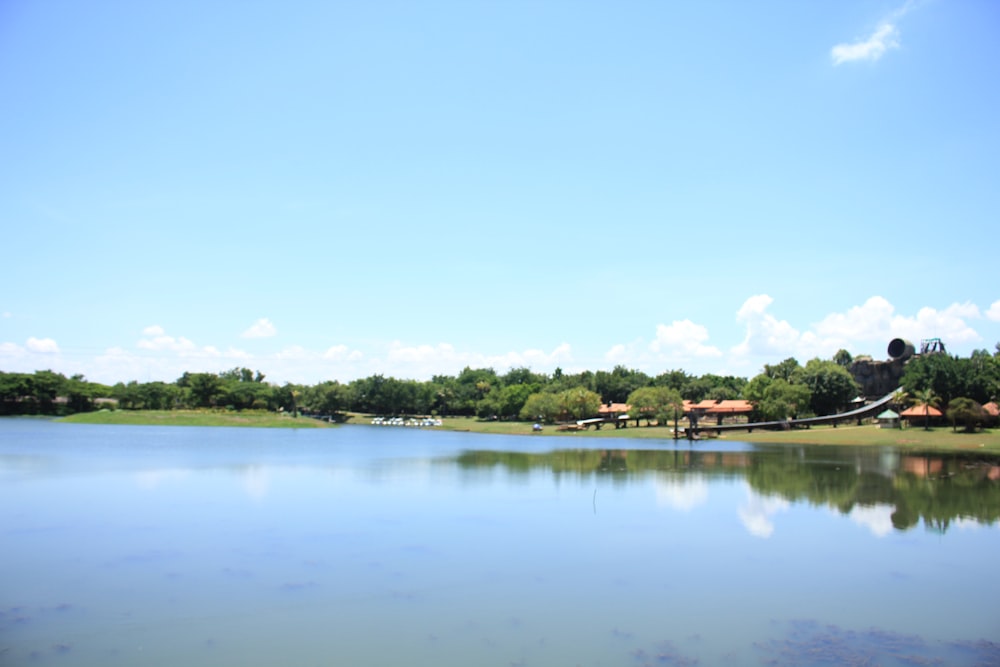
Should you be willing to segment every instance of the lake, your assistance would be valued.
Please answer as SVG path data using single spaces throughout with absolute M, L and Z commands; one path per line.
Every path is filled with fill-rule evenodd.
M 620 666 L 667 665 L 1000 664 L 1000 461 L 987 455 L 923 455 L 882 448 L 771 447 L 724 441 L 579 440 L 538 436 L 499 436 L 371 426 L 308 430 L 73 425 L 34 419 L 0 419 L 0 665 L 197 665 Z

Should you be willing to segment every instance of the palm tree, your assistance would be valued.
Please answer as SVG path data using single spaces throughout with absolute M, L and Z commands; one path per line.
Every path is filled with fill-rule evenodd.
M 905 405 L 909 402 L 911 398 L 909 393 L 902 388 L 898 388 L 893 394 L 892 403 L 901 411 Z
M 914 400 L 918 403 L 923 405 L 925 414 L 925 430 L 929 430 L 929 407 L 937 407 L 940 403 L 940 397 L 935 393 L 931 387 L 927 387 L 926 389 L 914 391 L 912 395 Z

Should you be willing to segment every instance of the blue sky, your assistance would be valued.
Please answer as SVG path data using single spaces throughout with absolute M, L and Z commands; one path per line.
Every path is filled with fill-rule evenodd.
M 0 230 L 6 287 L 0 294 L 0 371 L 55 370 L 103 382 L 173 380 L 183 372 L 252 367 L 276 382 L 346 381 L 375 373 L 421 379 L 472 367 L 596 370 L 622 364 L 654 374 L 670 369 L 751 376 L 785 357 L 829 357 L 839 348 L 884 359 L 888 339 L 940 337 L 957 354 L 1000 342 L 1000 294 L 995 271 L 1000 179 L 1000 6 L 991 0 L 904 2 L 216 2 L 9 2 L 0 3 Z

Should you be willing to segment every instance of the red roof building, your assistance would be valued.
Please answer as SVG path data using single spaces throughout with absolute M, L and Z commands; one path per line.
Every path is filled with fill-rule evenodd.
M 908 408 L 900 413 L 900 416 L 907 419 L 912 419 L 924 417 L 939 417 L 943 416 L 940 410 L 932 406 L 926 406 L 922 404 L 918 404 Z

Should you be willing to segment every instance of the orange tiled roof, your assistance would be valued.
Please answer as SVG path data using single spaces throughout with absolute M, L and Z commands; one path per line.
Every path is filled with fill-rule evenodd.
M 934 417 L 938 417 L 942 416 L 942 412 L 938 409 L 932 406 L 926 406 L 919 404 L 910 407 L 900 413 L 900 417 L 922 417 L 927 416 Z
M 600 414 L 619 413 L 620 414 L 628 412 L 631 407 L 630 405 L 623 403 L 611 403 L 610 405 L 606 404 L 602 404 L 597 412 Z
M 708 414 L 718 414 L 723 413 L 727 414 L 740 413 L 747 413 L 753 411 L 753 406 L 749 401 L 741 399 L 721 400 L 717 405 L 707 409 Z
M 1000 406 L 995 402 L 989 402 L 982 406 L 985 411 L 990 415 L 994 417 L 1000 416 Z

